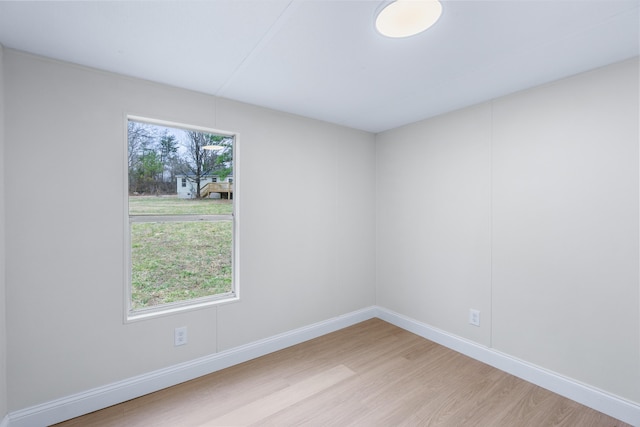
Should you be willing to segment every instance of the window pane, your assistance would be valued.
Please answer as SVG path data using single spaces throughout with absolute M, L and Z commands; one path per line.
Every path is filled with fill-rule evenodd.
M 194 129 L 186 125 L 165 123 L 150 119 L 136 119 L 130 117 L 127 124 L 128 164 L 128 213 L 130 228 L 131 280 L 125 293 L 131 297 L 126 303 L 130 314 L 135 318 L 135 311 L 163 306 L 157 312 L 169 309 L 165 304 L 178 303 L 187 308 L 191 301 L 200 304 L 203 299 L 233 298 L 235 294 L 233 267 L 234 196 L 233 173 L 234 135 L 207 131 L 203 128 Z
M 229 200 L 233 198 L 233 186 L 229 184 L 233 176 L 233 136 L 212 133 L 129 120 L 128 125 L 128 191 L 131 196 L 162 196 L 171 194 L 184 199 L 212 198 Z
M 133 310 L 174 302 L 232 292 L 232 240 L 233 222 L 229 220 L 212 222 L 151 222 L 131 224 L 132 296 L 132 306 Z

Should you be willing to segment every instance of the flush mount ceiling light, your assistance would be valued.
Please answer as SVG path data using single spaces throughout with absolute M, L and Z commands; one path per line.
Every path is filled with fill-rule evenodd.
M 424 31 L 433 25 L 439 18 L 442 12 L 442 6 L 439 1 L 419 0 L 397 0 L 390 3 L 383 8 L 377 16 L 375 23 L 376 29 L 383 35 L 394 38 L 408 37 Z
M 206 150 L 216 151 L 219 150 L 226 148 L 224 146 L 216 145 L 205 145 L 201 147 Z

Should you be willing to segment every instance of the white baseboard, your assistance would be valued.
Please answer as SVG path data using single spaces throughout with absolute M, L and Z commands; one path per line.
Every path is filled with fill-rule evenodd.
M 82 415 L 138 397 L 250 360 L 329 333 L 375 317 L 377 312 L 375 306 L 344 315 L 222 352 L 145 374 L 73 395 L 10 413 L 5 419 L 9 419 L 8 425 L 0 424 L 0 427 L 23 427 L 46 426 Z
M 584 405 L 634 426 L 640 426 L 640 406 L 634 403 L 550 371 L 495 350 L 451 334 L 381 307 L 376 307 L 377 317 L 394 325 L 411 332 L 520 378 Z
M 640 406 L 631 402 L 497 351 L 459 337 L 381 307 L 374 306 L 357 311 L 219 353 L 149 373 L 28 408 L 10 413 L 0 422 L 0 427 L 22 427 L 45 426 L 69 419 L 160 390 L 303 342 L 375 317 L 492 366 L 575 401 L 635 426 L 640 426 Z

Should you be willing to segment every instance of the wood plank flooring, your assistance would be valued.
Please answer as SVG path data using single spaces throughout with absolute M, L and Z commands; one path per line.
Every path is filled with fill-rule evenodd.
M 94 426 L 99 427 L 125 426 L 184 427 L 244 426 L 527 426 L 535 427 L 560 426 L 598 427 L 629 426 L 624 423 L 377 319 L 373 319 L 301 344 L 200 378 L 62 423 L 56 427 Z

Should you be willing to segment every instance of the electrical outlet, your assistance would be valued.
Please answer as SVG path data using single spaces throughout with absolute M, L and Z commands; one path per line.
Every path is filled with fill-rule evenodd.
M 174 346 L 179 346 L 187 344 L 187 326 L 183 327 L 175 328 L 174 335 Z
M 469 323 L 472 325 L 480 327 L 480 310 L 470 309 L 469 312 Z

